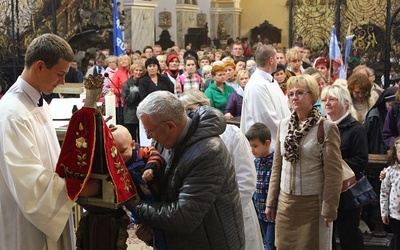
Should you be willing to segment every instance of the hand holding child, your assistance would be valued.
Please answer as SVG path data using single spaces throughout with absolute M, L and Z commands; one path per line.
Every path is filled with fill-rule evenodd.
M 146 169 L 143 174 L 142 177 L 142 179 L 146 182 L 147 182 L 151 181 L 154 177 L 153 173 L 153 169 Z

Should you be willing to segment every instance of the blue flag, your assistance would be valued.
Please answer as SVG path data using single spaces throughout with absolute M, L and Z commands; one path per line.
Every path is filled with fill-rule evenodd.
M 125 54 L 125 50 L 124 43 L 120 21 L 118 11 L 117 1 L 115 0 L 113 0 L 113 26 L 113 41 L 114 55 L 117 56 L 122 55 L 120 54 Z
M 338 43 L 336 34 L 336 30 L 335 27 L 332 27 L 331 35 L 330 39 L 329 54 L 330 59 L 333 60 L 337 61 L 341 60 L 341 56 L 340 49 Z
M 346 36 L 345 52 L 344 57 L 344 71 L 345 75 L 344 75 L 343 79 L 345 79 L 347 78 L 347 74 L 348 62 L 352 45 L 352 42 L 354 35 L 349 35 L 351 36 Z
M 330 38 L 329 55 L 330 59 L 334 61 L 339 65 L 338 68 L 338 78 L 345 79 L 346 79 L 345 68 L 343 64 L 342 58 L 338 42 L 337 40 L 336 31 L 335 27 L 332 27 L 331 37 Z

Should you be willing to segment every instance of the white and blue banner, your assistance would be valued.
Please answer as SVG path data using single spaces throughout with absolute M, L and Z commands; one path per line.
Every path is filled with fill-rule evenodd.
M 125 54 L 125 50 L 123 36 L 121 27 L 120 22 L 118 11 L 117 0 L 113 0 L 113 41 L 114 55 L 117 56 L 124 54 Z
M 338 78 L 345 79 L 346 79 L 346 75 L 347 75 L 345 67 L 344 67 L 340 49 L 339 46 L 336 34 L 336 30 L 334 26 L 333 25 L 331 33 L 329 51 L 329 55 L 330 59 L 334 61 L 341 66 L 338 67 Z
M 354 35 L 349 35 L 351 36 L 346 36 L 345 48 L 344 59 L 344 65 L 345 77 L 342 79 L 346 79 L 347 77 L 348 60 L 349 60 L 351 48 L 352 46 L 352 42 Z

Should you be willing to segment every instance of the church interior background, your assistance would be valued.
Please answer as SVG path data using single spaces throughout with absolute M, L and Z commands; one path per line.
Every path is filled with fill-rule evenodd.
M 116 0 L 120 3 L 118 8 L 124 28 L 124 38 L 131 46 L 131 50 L 141 50 L 147 45 L 162 43 L 166 40 L 183 48 L 191 35 L 204 34 L 212 39 L 216 36 L 219 23 L 224 22 L 226 33 L 233 37 L 248 37 L 252 42 L 258 33 L 264 38 L 269 38 L 271 42 L 281 43 L 286 48 L 298 37 L 303 37 L 303 42 L 313 49 L 320 49 L 329 44 L 331 25 L 336 25 L 340 42 L 344 40 L 350 25 L 350 33 L 355 34 L 353 45 L 360 51 L 372 56 L 384 49 L 387 17 L 387 0 L 270 0 L 266 1 L 250 0 Z M 22 70 L 24 51 L 31 40 L 39 34 L 50 32 L 58 34 L 67 40 L 76 51 L 84 51 L 91 47 L 112 48 L 112 0 L 0 0 L 0 7 L 3 11 L 0 14 L 0 93 L 4 93 L 9 83 L 13 82 Z M 400 18 L 394 18 L 391 41 L 393 47 L 400 42 L 400 33 L 396 32 L 400 24 Z M 400 0 L 391 0 L 390 15 L 400 7 Z

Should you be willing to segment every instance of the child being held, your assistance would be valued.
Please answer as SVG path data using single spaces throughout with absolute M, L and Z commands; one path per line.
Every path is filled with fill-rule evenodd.
M 140 199 L 153 201 L 160 199 L 159 194 L 159 184 L 161 180 L 161 175 L 165 166 L 165 161 L 163 158 L 155 148 L 151 146 L 146 147 L 142 147 L 132 139 L 132 137 L 128 129 L 121 125 L 114 125 L 111 129 L 116 145 L 118 151 L 123 159 L 135 185 Z M 154 228 L 154 234 L 156 241 L 156 249 L 165 249 L 162 231 Z M 137 224 L 141 223 L 134 218 L 130 213 L 131 220 Z
M 382 222 L 392 228 L 394 236 L 394 249 L 400 249 L 400 199 L 398 198 L 400 195 L 400 137 L 397 137 L 394 143 L 389 152 L 388 164 L 390 165 L 386 170 L 384 179 L 382 180 L 380 192 L 380 203 Z
M 275 232 L 275 223 L 268 220 L 265 213 L 268 190 L 272 169 L 273 157 L 274 153 L 270 151 L 271 133 L 268 127 L 262 123 L 254 123 L 246 133 L 246 137 L 249 141 L 253 155 L 257 158 L 254 160 L 257 174 L 256 191 L 253 196 L 253 201 L 257 212 L 260 225 L 265 243 L 265 250 L 276 249 L 274 244 Z

